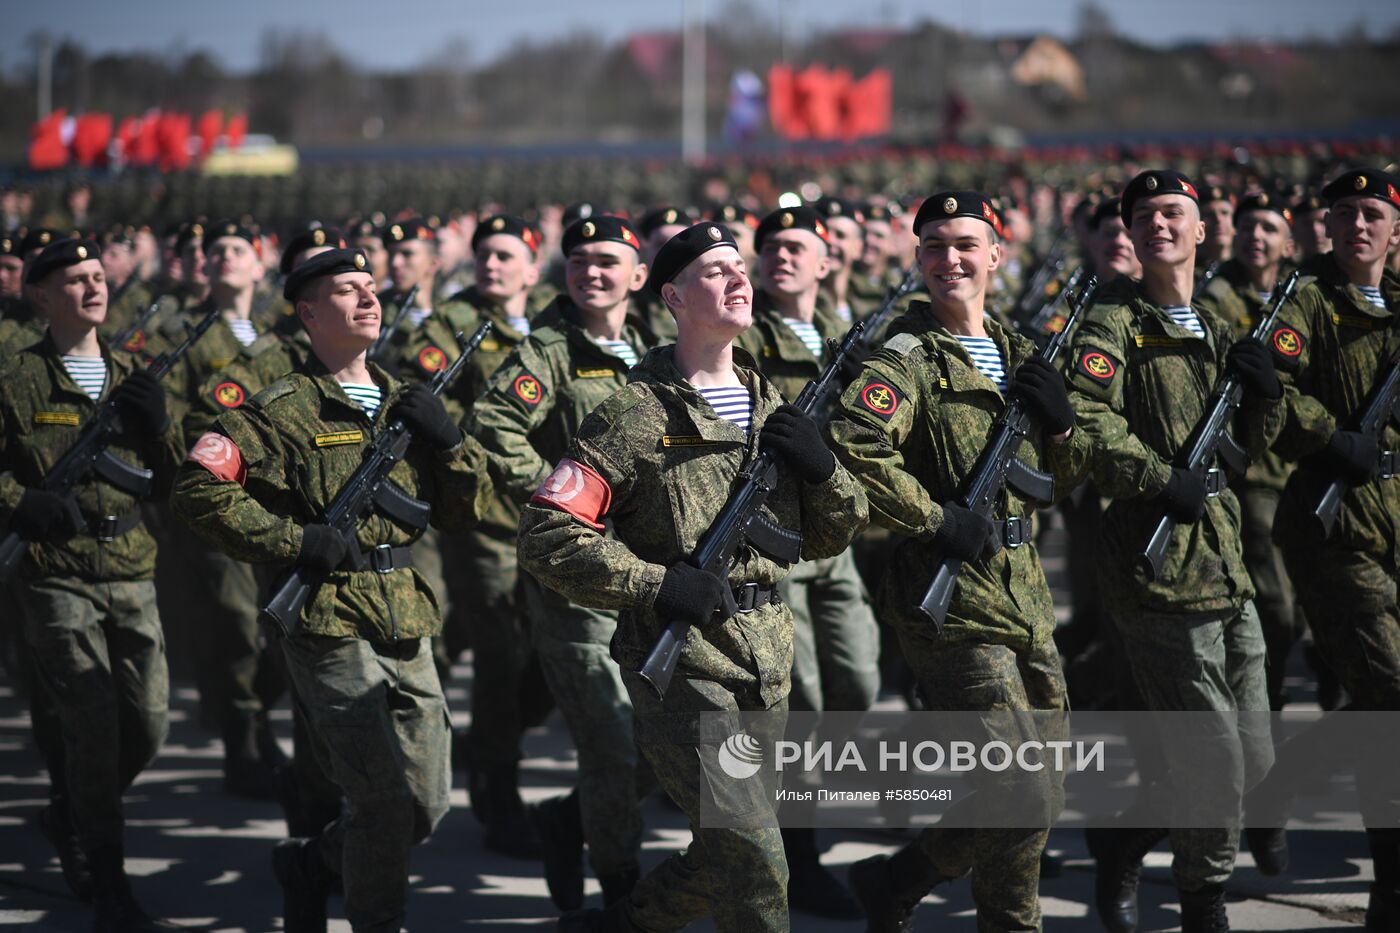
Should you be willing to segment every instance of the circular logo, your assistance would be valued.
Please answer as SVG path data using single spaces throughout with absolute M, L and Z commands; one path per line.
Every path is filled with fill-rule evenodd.
M 893 389 L 884 383 L 874 382 L 869 384 L 862 390 L 861 397 L 864 404 L 872 410 L 883 415 L 893 414 L 898 408 L 898 398 Z
M 1145 181 L 1145 186 L 1149 191 L 1154 190 L 1158 187 L 1158 179 L 1154 176 L 1149 176 Z
M 953 214 L 958 208 L 958 202 L 956 198 L 948 197 L 943 204 L 944 211 L 948 214 Z
M 129 352 L 137 352 L 141 350 L 145 347 L 147 340 L 146 334 L 144 330 L 136 330 L 127 340 L 122 347 Z
M 324 229 L 319 228 L 313 231 L 312 240 L 314 246 L 321 246 L 326 244 L 326 235 Z
M 445 353 L 435 345 L 429 345 L 421 350 L 417 357 L 419 366 L 427 373 L 434 373 L 444 368 L 447 362 Z
M 237 448 L 229 438 L 211 432 L 203 435 L 191 451 L 190 459 L 202 464 L 214 472 L 237 463 L 239 456 Z
M 538 380 L 529 374 L 522 374 L 514 380 L 513 388 L 518 397 L 531 405 L 537 404 L 541 398 L 542 390 Z
M 583 471 L 575 464 L 566 460 L 560 463 L 544 483 L 544 488 L 549 498 L 557 503 L 566 503 L 572 501 L 584 489 L 585 479 Z
M 780 219 L 780 223 L 782 227 L 787 228 L 791 227 L 794 222 L 794 216 L 789 212 L 785 212 Z
M 760 770 L 763 760 L 763 749 L 758 741 L 746 733 L 738 733 L 728 738 L 719 749 L 718 760 L 722 769 L 729 777 L 740 780 L 752 777 Z
M 707 229 L 707 234 L 713 241 L 720 241 L 723 236 L 719 229 L 716 227 L 712 226 Z
M 1282 356 L 1292 358 L 1299 356 L 1302 350 L 1302 341 L 1298 334 L 1292 329 L 1284 327 L 1276 330 L 1273 337 L 1272 342 L 1275 349 Z
M 213 394 L 216 401 L 225 408 L 238 408 L 244 401 L 245 397 L 244 390 L 235 382 L 223 382 L 216 387 Z
M 1362 191 L 1367 187 L 1368 179 L 1363 175 L 1358 175 L 1354 181 L 1354 189 L 1357 191 Z
M 357 252 L 355 256 L 354 262 L 357 269 L 364 269 L 366 264 L 366 259 L 363 253 L 359 253 Z
M 504 218 L 500 217 L 496 217 L 492 222 L 491 229 L 495 231 L 499 231 L 503 230 L 506 224 Z
M 667 224 L 675 224 L 678 219 L 678 212 L 674 209 L 668 209 L 664 215 L 664 222 Z
M 395 240 L 402 240 L 404 235 L 402 227 L 395 223 L 389 230 L 390 237 Z
M 82 245 L 77 245 L 75 252 L 78 259 L 82 260 L 87 258 L 87 251 L 86 247 Z
M 1102 353 L 1092 352 L 1084 355 L 1081 364 L 1086 371 L 1097 378 L 1106 380 L 1112 377 L 1117 370 L 1109 358 Z
M 583 236 L 589 238 L 593 237 L 596 231 L 595 225 L 591 222 L 585 222 L 582 228 L 582 232 Z

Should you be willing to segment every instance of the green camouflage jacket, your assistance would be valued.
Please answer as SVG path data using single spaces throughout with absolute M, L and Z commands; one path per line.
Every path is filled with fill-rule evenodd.
M 372 364 L 372 377 L 386 395 L 372 422 L 313 355 L 300 368 L 217 418 L 213 430 L 198 442 L 179 472 L 171 502 L 175 513 L 212 546 L 243 562 L 288 565 L 299 555 L 303 526 L 323 519 L 327 507 L 358 466 L 375 433 L 388 427 L 388 413 L 405 387 Z M 384 641 L 437 635 L 442 623 L 439 602 L 423 575 L 415 568 L 379 573 L 372 571 L 331 573 L 311 597 L 303 616 L 305 634 Z M 468 436 L 456 447 L 440 454 L 415 443 L 389 476 L 405 493 L 432 505 L 432 526 L 451 532 L 467 531 L 483 514 L 493 492 L 480 447 Z M 382 545 L 405 546 L 419 538 L 421 531 L 375 512 L 358 523 L 356 541 L 362 550 Z
M 756 359 L 765 377 L 776 385 L 781 394 L 791 402 L 809 382 L 819 377 L 830 356 L 829 346 L 825 347 L 819 358 L 814 356 L 802 341 L 783 320 L 782 316 L 766 293 L 756 290 L 754 296 L 753 324 L 736 340 L 736 344 Z M 850 327 L 843 324 L 831 308 L 829 298 L 824 294 L 819 298 L 813 322 L 823 341 L 842 338 Z
M 449 298 L 434 299 L 432 312 L 417 326 L 405 315 L 379 355 L 374 361 L 395 377 L 408 379 L 415 369 L 421 372 L 440 358 L 434 347 L 441 351 L 455 348 L 454 334 L 463 330 L 469 335 L 479 322 L 476 310 L 465 300 L 466 292 L 460 292 Z M 401 303 L 408 295 L 396 289 L 379 294 L 382 312 L 382 327 L 389 327 L 398 316 Z M 461 410 L 453 410 L 454 416 L 461 417 Z
M 963 345 L 942 326 L 927 302 L 915 301 L 895 335 L 872 357 L 845 392 L 828 429 L 839 458 L 867 489 L 873 522 L 904 536 L 878 597 L 884 617 L 906 626 L 930 625 L 915 609 L 933 575 L 936 554 L 929 541 L 943 522 L 942 502 L 956 498 L 986 443 L 993 422 L 1006 405 L 1001 392 L 975 366 Z M 1048 640 L 1055 624 L 1050 594 L 1033 541 L 964 566 L 947 617 L 943 638 L 1007 644 L 1021 650 Z M 1033 433 L 1022 445 L 1019 456 L 1028 465 L 1053 475 L 1058 497 L 1069 493 L 1087 474 L 1090 439 L 1077 428 L 1059 445 Z M 1035 352 L 1034 344 L 987 321 L 987 332 L 1001 350 L 1008 375 Z M 995 510 L 996 519 L 1028 518 L 1035 505 L 1009 489 Z
M 1093 440 L 1092 477 L 1101 494 L 1114 500 L 1105 512 L 1099 550 L 1105 599 L 1121 613 L 1140 607 L 1157 611 L 1210 612 L 1240 608 L 1255 592 L 1243 562 L 1238 499 L 1229 489 L 1208 500 L 1204 517 L 1192 525 L 1178 525 L 1170 540 L 1160 578 L 1150 582 L 1135 564 L 1163 513 L 1161 503 L 1152 500 L 1166 488 L 1173 462 L 1203 416 L 1212 391 L 1225 372 L 1225 354 L 1231 342 L 1229 328 L 1210 315 L 1200 315 L 1206 339 L 1196 338 L 1143 296 L 1137 282 L 1116 281 L 1099 292 L 1076 331 L 1067 370 L 1078 423 Z M 1234 437 L 1255 459 L 1267 449 L 1282 423 L 1283 405 L 1247 394 L 1235 420 Z
M 739 475 L 756 458 L 758 428 L 783 401 L 774 384 L 754 370 L 751 356 L 735 348 L 736 373 L 749 388 L 754 411 L 750 434 L 720 417 L 674 367 L 673 346 L 652 349 L 632 372 L 630 382 L 586 417 L 564 461 L 522 514 L 519 551 L 522 566 L 550 587 L 584 606 L 621 610 L 611 653 L 625 670 L 636 670 L 670 620 L 658 617 L 653 607 L 666 568 L 689 557 L 724 505 Z M 789 610 L 780 602 L 691 631 L 681 657 L 677 675 L 713 680 L 733 690 L 756 687 L 769 707 L 787 695 L 792 661 L 792 622 Z M 839 554 L 867 521 L 867 500 L 853 477 L 838 465 L 830 478 L 819 485 L 792 481 L 786 471 L 762 511 L 767 519 L 802 534 L 801 557 L 815 559 Z M 792 569 L 746 544 L 740 549 L 728 582 L 732 585 L 776 583 Z M 590 516 L 578 505 L 606 489 L 606 502 Z M 561 481 L 588 477 L 584 495 L 564 500 L 573 487 Z M 554 486 L 556 498 L 544 496 Z
M 183 420 L 183 427 L 186 449 L 191 448 L 213 425 L 218 416 L 227 410 L 240 407 L 245 401 L 287 374 L 299 368 L 310 355 L 310 343 L 303 330 L 294 337 L 284 339 L 275 332 L 263 334 L 231 363 L 208 378 L 192 402 Z
M 108 377 L 101 403 L 94 402 L 70 377 L 46 330 L 39 340 L 8 358 L 0 372 L 0 383 L 6 387 L 0 395 L 0 527 L 6 527 L 26 487 L 36 487 L 110 395 L 111 390 L 133 371 L 133 360 L 125 354 L 113 354 L 104 342 L 101 350 L 107 361 Z M 107 543 L 82 533 L 62 543 L 31 543 L 20 573 L 25 577 L 70 576 L 89 581 L 127 581 L 153 578 L 157 543 L 143 524 Z M 107 449 L 124 462 L 155 472 L 152 499 L 165 496 L 183 451 L 178 422 L 172 419 L 170 427 L 160 438 L 124 431 Z M 77 487 L 77 503 L 88 519 L 126 515 L 138 509 L 141 501 L 92 474 Z
M 1400 278 L 1387 271 L 1380 285 L 1389 310 L 1374 307 L 1347 279 L 1328 254 L 1318 265 L 1319 277 L 1296 292 L 1293 300 L 1284 308 L 1270 341 L 1285 388 L 1286 419 L 1275 448 L 1284 458 L 1301 461 L 1285 491 L 1276 519 L 1275 537 L 1281 544 L 1301 546 L 1322 544 L 1310 526 L 1311 515 L 1332 475 L 1308 456 L 1323 449 L 1336 427 L 1353 427 L 1374 386 L 1400 357 Z M 1397 544 L 1397 524 L 1400 520 L 1400 479 L 1377 479 L 1347 493 L 1328 544 L 1381 555 L 1390 567 L 1400 566 Z M 1400 433 L 1393 419 L 1386 427 L 1379 444 L 1382 451 L 1400 448 Z
M 466 420 L 467 430 L 485 447 L 495 487 L 512 501 L 523 504 L 550 473 L 555 462 L 563 456 L 586 414 L 626 384 L 628 364 L 593 340 L 582 326 L 579 313 L 567 296 L 561 296 L 533 321 L 531 334 L 510 353 L 491 378 L 486 390 L 476 401 Z M 642 334 L 629 325 L 623 328 L 623 337 L 641 357 L 647 348 Z

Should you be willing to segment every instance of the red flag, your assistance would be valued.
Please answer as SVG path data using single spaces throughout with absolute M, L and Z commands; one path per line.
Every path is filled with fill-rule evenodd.
M 813 138 L 825 140 L 837 138 L 840 130 L 840 120 L 837 100 L 834 92 L 838 79 L 833 75 L 829 74 L 824 66 L 815 64 L 803 70 L 797 77 L 796 82 L 798 90 L 798 112 L 804 115 L 808 130 Z
M 846 95 L 843 115 L 845 119 L 843 135 L 848 139 L 854 139 L 888 134 L 891 127 L 892 93 L 892 80 L 888 70 L 878 67 L 860 81 L 852 83 Z
M 242 146 L 247 129 L 247 113 L 238 113 L 228 120 L 225 130 L 227 148 L 234 151 Z
M 162 171 L 177 171 L 187 168 L 190 160 L 188 142 L 190 135 L 190 119 L 188 115 L 167 112 L 161 114 L 158 120 L 156 136 L 158 144 L 159 164 Z
M 768 79 L 768 105 L 770 122 L 776 134 L 790 139 L 799 137 L 795 126 L 796 116 L 794 110 L 794 76 L 790 66 L 777 64 L 770 68 Z
M 80 165 L 88 167 L 98 164 L 105 164 L 107 147 L 112 137 L 112 119 L 109 114 L 99 113 L 88 113 L 77 118 L 72 148 L 74 156 Z
M 197 125 L 197 129 L 201 142 L 200 154 L 202 158 L 207 158 L 212 151 L 223 126 L 223 113 L 218 110 L 208 110 L 200 118 Z
M 132 158 L 135 142 L 140 130 L 140 120 L 131 116 L 122 120 L 115 133 L 118 158 L 129 163 Z
M 138 121 L 134 140 L 128 151 L 128 160 L 132 165 L 147 166 L 155 164 L 160 154 L 160 145 L 158 136 L 160 115 L 159 110 L 150 110 Z
M 53 112 L 46 118 L 34 124 L 30 133 L 32 141 L 29 150 L 29 165 L 32 170 L 48 170 L 60 168 L 67 164 L 69 156 L 68 147 L 63 143 L 61 128 L 67 112 L 61 109 Z

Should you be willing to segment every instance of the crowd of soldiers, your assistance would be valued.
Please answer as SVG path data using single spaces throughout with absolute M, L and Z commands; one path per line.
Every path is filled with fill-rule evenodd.
M 1334 165 L 1308 190 L 1287 177 L 1196 177 L 1152 167 L 1106 190 L 929 190 L 919 197 L 786 196 L 775 209 L 746 196 L 708 206 L 576 203 L 566 208 L 356 217 L 276 232 L 243 218 L 192 218 L 160 233 L 125 222 L 95 229 L 86 196 L 62 224 L 0 233 L 0 523 L 19 569 L 3 581 L 5 661 L 24 686 L 51 787 L 40 821 L 75 895 L 94 905 L 96 930 L 154 930 L 124 871 L 122 793 L 159 752 L 168 728 L 167 640 L 193 657 L 203 722 L 222 736 L 226 793 L 281 803 L 289 833 L 272 854 L 290 932 L 323 931 L 333 890 L 354 930 L 399 930 L 406 921 L 409 852 L 446 814 L 454 769 L 461 770 L 488 850 L 541 864 L 563 930 L 672 930 L 709 915 L 721 931 L 789 930 L 791 912 L 863 921 L 869 931 L 905 931 L 931 888 L 970 875 L 979 930 L 1040 929 L 1039 882 L 1050 824 L 1024 829 L 930 827 L 896 853 L 856 862 L 844 884 L 824 867 L 810 815 L 725 779 L 702 713 L 869 710 L 884 691 L 933 711 L 1124 709 L 1238 712 L 1281 710 L 1289 655 L 1306 638 L 1323 708 L 1400 709 L 1399 499 L 1393 414 L 1370 427 L 1358 418 L 1400 357 L 1400 181 L 1384 169 Z M 1090 833 L 1097 917 L 1113 933 L 1137 929 L 1137 873 L 1151 848 L 1169 840 L 1185 931 L 1228 930 L 1224 901 L 1251 789 L 1266 783 L 1276 752 L 1266 721 L 1244 719 L 1194 750 L 1202 769 L 1183 769 L 1138 746 L 1143 797 L 1197 794 L 1194 774 L 1226 775 L 1238 803 L 1220 826 L 1168 830 L 1133 812 Z M 1374 870 L 1366 928 L 1400 930 L 1400 820 L 1393 780 L 1361 760 L 1357 780 Z M 964 488 L 1000 416 L 1013 400 L 1031 419 L 1017 457 L 1054 480 L 1049 502 L 1011 484 L 981 508 Z M 522 736 L 557 706 L 579 756 L 575 788 L 527 808 L 518 789 Z M 779 464 L 754 531 L 720 574 L 694 557 L 718 513 L 761 456 Z M 1248 469 L 1183 459 L 1221 381 L 1239 387 L 1229 417 Z M 690 818 L 691 845 L 642 875 L 643 799 L 659 790 Z M 1035 538 L 1053 507 L 1070 533 L 1071 618 L 1058 627 Z M 332 507 L 378 444 L 402 436 L 369 510 L 342 519 Z M 678 620 L 691 625 L 664 697 L 638 671 L 662 632 Z M 839 393 L 805 409 L 793 405 L 856 321 L 867 328 L 838 371 Z M 1262 872 L 1286 870 L 1285 808 L 1243 833 Z M 442 683 L 471 651 L 470 728 L 453 735 Z M 259 611 L 292 570 L 313 585 L 287 626 Z M 961 566 L 941 624 L 916 609 L 941 561 Z M 1337 480 L 1345 493 L 1330 534 L 1304 520 Z M 764 818 L 718 829 L 700 817 L 715 798 Z M 291 694 L 294 755 L 285 755 L 267 713 Z M 1147 571 L 1135 558 L 1163 520 L 1170 529 L 1160 566 Z M 58 483 L 64 456 L 104 423 L 84 467 Z M 1088 303 L 1060 338 L 1071 280 Z M 585 862 L 602 885 L 603 907 L 585 907 Z M 997 790 L 988 783 L 957 806 L 992 808 Z M 1049 779 L 1041 789 L 1052 822 L 1064 792 Z M 1053 363 L 1038 351 L 1052 338 L 1067 348 Z

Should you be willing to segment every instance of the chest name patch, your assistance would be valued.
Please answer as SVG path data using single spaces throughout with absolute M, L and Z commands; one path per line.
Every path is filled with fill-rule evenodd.
M 600 378 L 606 378 L 615 375 L 615 371 L 610 368 L 578 368 L 576 371 L 576 377 L 581 379 Z
M 317 448 L 322 448 L 361 443 L 364 438 L 363 432 L 359 430 L 332 432 L 315 435 L 313 442 Z
M 663 435 L 661 442 L 662 448 L 679 448 L 698 447 L 717 446 L 723 442 L 705 438 L 698 435 Z
M 80 415 L 72 412 L 37 411 L 33 417 L 33 423 L 37 425 L 56 425 L 77 427 L 80 423 Z

